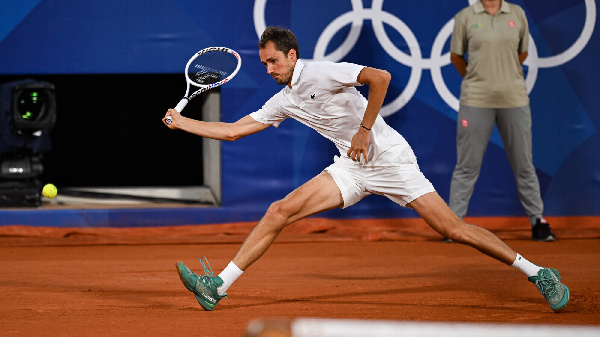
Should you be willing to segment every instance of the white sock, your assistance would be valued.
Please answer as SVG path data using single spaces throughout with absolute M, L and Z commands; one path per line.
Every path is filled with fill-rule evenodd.
M 543 269 L 542 268 L 530 262 L 519 254 L 517 254 L 517 256 L 515 260 L 511 266 L 519 270 L 525 274 L 529 277 L 533 276 L 537 276 L 539 270 Z
M 241 270 L 231 261 L 225 269 L 218 275 L 223 281 L 223 285 L 217 288 L 217 293 L 221 296 L 225 294 L 226 290 L 230 287 L 237 278 L 243 274 L 243 271 Z

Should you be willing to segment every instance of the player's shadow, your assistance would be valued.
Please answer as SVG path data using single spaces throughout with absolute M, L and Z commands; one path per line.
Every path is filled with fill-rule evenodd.
M 431 300 L 430 305 L 424 300 L 412 303 L 405 302 L 400 304 L 397 296 L 405 294 L 424 294 L 425 299 L 432 293 L 438 293 L 446 289 L 450 291 L 473 291 L 482 294 L 481 289 L 475 290 L 471 287 L 466 287 L 460 278 L 447 278 L 441 279 L 436 275 L 438 279 L 432 284 L 414 286 L 419 283 L 413 280 L 405 287 L 398 287 L 390 289 L 375 289 L 376 283 L 382 280 L 397 280 L 397 284 L 406 284 L 407 278 L 419 278 L 432 277 L 432 275 L 419 274 L 419 275 L 412 274 L 408 276 L 392 275 L 380 277 L 364 276 L 326 276 L 327 279 L 334 279 L 366 282 L 374 281 L 373 290 L 338 291 L 345 287 L 342 283 L 334 289 L 329 287 L 324 290 L 325 294 L 285 298 L 272 296 L 262 293 L 258 296 L 245 294 L 250 303 L 244 304 L 223 305 L 219 310 L 229 310 L 243 308 L 262 307 L 273 305 L 307 303 L 312 303 L 320 305 L 349 305 L 366 306 L 375 304 L 392 308 L 404 307 L 408 308 L 417 307 L 425 307 L 450 309 L 455 308 L 473 308 L 474 303 L 466 303 L 462 304 L 458 301 L 439 301 Z M 500 304 L 497 298 L 503 298 L 507 301 L 511 301 L 505 297 L 498 297 L 494 290 L 490 290 L 488 294 L 484 293 L 490 299 L 476 305 L 483 309 L 490 309 L 509 312 L 516 310 L 527 311 L 525 307 L 521 306 L 517 308 L 513 306 Z M 543 299 L 538 300 L 533 298 L 520 298 L 519 301 L 532 302 L 539 302 L 544 306 Z M 320 275 L 318 279 L 323 279 L 324 275 Z M 537 291 L 534 287 L 531 291 Z

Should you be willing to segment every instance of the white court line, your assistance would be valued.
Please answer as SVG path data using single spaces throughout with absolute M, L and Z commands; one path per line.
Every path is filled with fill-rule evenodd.
M 594 326 L 542 325 L 526 324 L 488 324 L 432 322 L 405 322 L 362 320 L 320 319 L 297 319 L 291 323 L 292 337 L 400 337 L 479 337 L 483 336 L 490 337 L 562 337 L 569 336 L 586 337 L 600 337 L 600 327 Z

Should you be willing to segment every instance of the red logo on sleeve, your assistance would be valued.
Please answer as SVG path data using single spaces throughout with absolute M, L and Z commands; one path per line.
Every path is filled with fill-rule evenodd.
M 469 121 L 466 119 L 462 119 L 462 126 L 466 128 L 467 126 L 468 128 Z

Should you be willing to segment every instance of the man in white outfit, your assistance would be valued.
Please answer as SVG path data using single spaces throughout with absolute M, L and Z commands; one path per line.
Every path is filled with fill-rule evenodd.
M 259 55 L 269 74 L 284 88 L 265 103 L 261 109 L 246 116 L 234 123 L 204 122 L 183 117 L 174 109 L 168 110 L 163 121 L 170 116 L 172 120 L 171 124 L 164 123 L 171 129 L 179 129 L 207 138 L 233 141 L 273 126 L 277 127 L 285 118 L 292 118 L 314 129 L 335 144 L 341 153 L 332 165 L 282 199 L 273 203 L 249 235 L 231 262 L 218 276 L 214 276 L 211 267 L 201 260 L 206 275 L 200 276 L 192 272 L 180 261 L 176 265 L 181 280 L 188 290 L 193 292 L 200 305 L 206 310 L 212 310 L 221 299 L 227 295 L 226 291 L 249 266 L 261 257 L 284 227 L 305 217 L 331 209 L 349 207 L 370 194 L 384 195 L 400 205 L 412 208 L 438 233 L 456 242 L 468 245 L 526 274 L 542 293 L 554 311 L 561 311 L 569 301 L 570 289 L 561 283 L 558 271 L 540 267 L 528 261 L 514 251 L 492 233 L 480 227 L 466 224 L 451 211 L 419 169 L 416 159 L 409 145 L 401 135 L 385 123 L 379 113 L 392 76 L 386 71 L 348 63 L 316 62 L 305 63 L 299 60 L 299 47 L 293 32 L 279 27 L 268 27 L 263 33 L 259 42 Z M 369 86 L 367 101 L 354 87 L 365 84 Z

